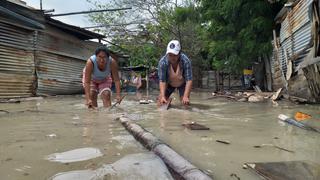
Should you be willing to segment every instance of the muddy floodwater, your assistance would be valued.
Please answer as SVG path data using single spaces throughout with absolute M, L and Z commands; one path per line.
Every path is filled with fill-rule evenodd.
M 320 128 L 320 105 L 297 105 L 287 102 L 281 102 L 277 105 L 270 103 L 257 103 L 235 102 L 222 99 L 214 99 L 206 100 L 210 93 L 192 93 L 192 106 L 188 109 L 182 109 L 177 98 L 172 101 L 172 107 L 166 111 L 158 110 L 155 103 L 145 104 L 140 104 L 135 95 L 128 95 L 119 106 L 112 110 L 100 109 L 96 111 L 87 110 L 83 104 L 83 96 L 63 96 L 25 101 L 20 103 L 0 104 L 0 180 L 39 179 L 49 179 L 60 173 L 74 171 L 86 172 L 104 167 L 108 164 L 113 164 L 128 155 L 148 153 L 146 149 L 137 142 L 122 126 L 115 118 L 124 113 L 134 121 L 142 126 L 169 145 L 177 152 L 199 168 L 211 174 L 213 178 L 218 180 L 237 179 L 232 173 L 243 179 L 249 180 L 260 179 L 256 174 L 247 169 L 243 169 L 243 164 L 247 162 L 264 162 L 305 160 L 320 164 L 320 133 L 312 132 L 279 122 L 278 115 L 283 114 L 293 117 L 296 111 L 300 111 L 312 115 L 308 123 Z M 182 123 L 195 122 L 207 126 L 211 130 L 196 131 L 185 128 Z M 217 140 L 230 142 L 230 144 L 219 143 Z M 150 95 L 150 99 L 155 100 L 155 95 Z

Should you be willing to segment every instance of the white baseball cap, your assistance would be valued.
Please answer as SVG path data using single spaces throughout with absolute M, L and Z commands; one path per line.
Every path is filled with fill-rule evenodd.
M 180 44 L 178 40 L 173 40 L 169 42 L 167 47 L 167 51 L 166 54 L 171 53 L 177 55 L 178 55 L 181 49 L 181 48 Z

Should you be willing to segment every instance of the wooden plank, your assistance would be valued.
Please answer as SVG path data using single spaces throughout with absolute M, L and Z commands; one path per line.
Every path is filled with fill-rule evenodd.
M 259 86 L 255 85 L 257 86 L 253 86 L 254 90 L 258 93 L 261 93 L 262 91 Z
M 120 100 L 113 104 L 110 108 L 111 109 L 117 105 L 118 104 L 120 104 L 125 97 L 127 95 L 123 95 L 120 99 Z
M 217 140 L 215 141 L 221 143 L 226 144 L 230 144 L 230 142 L 226 140 Z
M 287 68 L 286 79 L 287 81 L 290 80 L 292 73 L 293 66 L 291 61 L 288 61 Z
M 190 122 L 192 123 L 185 123 L 181 125 L 191 130 L 209 130 L 211 129 L 203 125 L 199 124 L 195 122 Z
M 280 94 L 282 90 L 282 88 L 279 88 L 275 94 L 273 95 L 271 99 L 274 101 L 278 100 L 280 98 Z

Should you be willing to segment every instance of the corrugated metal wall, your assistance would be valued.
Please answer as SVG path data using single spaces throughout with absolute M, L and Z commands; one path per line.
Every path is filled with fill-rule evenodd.
M 57 94 L 73 94 L 82 92 L 81 77 L 81 73 L 85 63 L 81 60 L 69 57 L 59 55 L 51 53 L 41 51 L 37 51 L 36 55 L 38 64 L 37 65 L 38 85 L 37 94 L 51 94 L 49 95 Z
M 287 13 L 282 17 L 278 17 L 277 20 L 282 20 L 279 36 L 279 51 L 274 50 L 274 60 L 279 62 L 274 62 L 274 72 L 273 77 L 274 82 L 282 82 L 279 80 L 283 79 L 282 87 L 286 87 L 290 96 L 295 96 L 306 99 L 311 102 L 319 101 L 320 98 L 319 93 L 320 86 L 317 82 L 320 76 L 318 76 L 318 66 L 314 65 L 306 67 L 298 66 L 301 64 L 309 61 L 311 59 L 306 57 L 310 52 L 314 45 L 313 33 L 312 29 L 316 26 L 317 19 L 311 20 L 312 16 L 315 17 L 314 14 L 316 10 L 311 5 L 318 2 L 311 0 L 300 0 L 292 7 L 288 7 Z M 289 78 L 285 77 L 287 72 L 287 65 L 290 60 L 293 65 L 293 72 Z M 277 76 L 281 73 L 277 72 L 278 67 L 282 73 L 281 79 Z
M 287 68 L 287 61 L 291 59 L 295 54 L 301 54 L 303 50 L 305 52 L 293 61 L 294 67 L 295 68 L 300 64 L 308 51 L 306 49 L 311 40 L 311 21 L 309 15 L 310 11 L 309 8 L 313 0 L 300 0 L 292 9 L 288 11 L 286 17 L 281 24 L 280 35 L 279 40 L 280 38 L 280 50 L 278 53 L 278 55 L 282 71 L 286 74 Z
M 27 30 L 4 22 L 0 22 L 0 98 L 28 97 L 34 94 L 35 73 L 33 47 L 33 31 Z
M 16 5 L 12 5 L 11 9 L 3 8 L 0 14 L 0 98 L 5 98 L 26 97 L 38 94 L 47 94 L 51 95 L 62 94 L 70 94 L 79 93 L 83 91 L 81 80 L 82 74 L 82 70 L 85 65 L 87 59 L 93 54 L 96 47 L 100 45 L 99 43 L 81 40 L 95 37 L 96 34 L 74 27 L 59 22 L 51 23 L 52 19 L 45 19 L 41 13 L 33 12 L 33 10 L 23 9 L 21 15 L 18 9 L 14 9 Z
M 82 69 L 84 68 L 86 61 L 94 52 L 95 48 L 99 45 L 98 43 L 82 41 L 57 29 L 53 27 L 47 26 L 46 32 L 38 32 L 37 36 L 36 55 L 36 66 L 38 81 L 38 85 L 37 94 L 47 94 L 51 95 L 62 94 L 72 94 L 79 93 L 83 91 L 81 80 L 82 74 Z

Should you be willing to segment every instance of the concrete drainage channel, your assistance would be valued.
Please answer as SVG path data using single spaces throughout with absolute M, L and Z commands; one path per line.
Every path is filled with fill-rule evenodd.
M 127 117 L 123 115 L 117 118 L 121 123 L 134 137 L 137 140 L 145 147 L 149 150 L 153 152 L 161 158 L 167 166 L 172 173 L 175 179 L 196 180 L 211 180 L 212 178 L 196 167 L 189 162 L 167 145 L 159 139 L 139 125 L 133 122 Z

